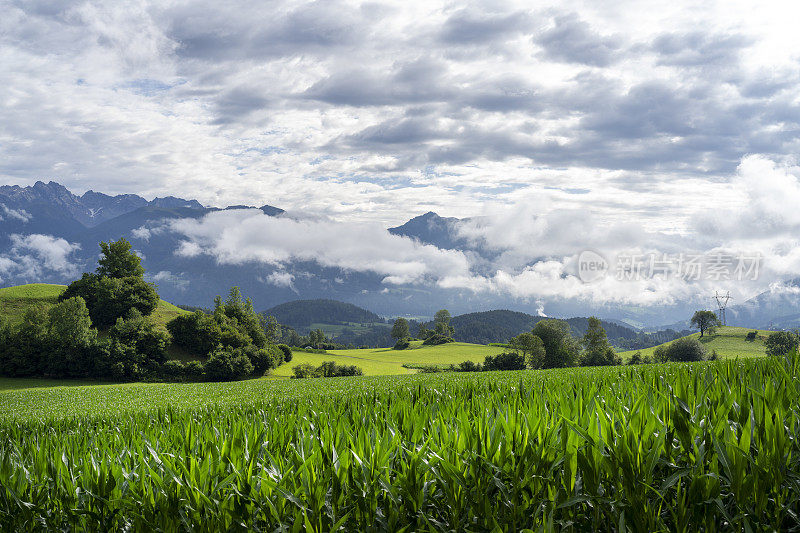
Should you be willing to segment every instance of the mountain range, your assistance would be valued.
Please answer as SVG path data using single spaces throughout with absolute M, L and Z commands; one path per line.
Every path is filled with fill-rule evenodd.
M 406 316 L 426 319 L 443 307 L 456 314 L 502 308 L 542 315 L 542 303 L 493 294 L 479 294 L 430 286 L 396 285 L 389 291 L 383 281 L 384 275 L 365 269 L 342 268 L 333 262 L 317 261 L 313 255 L 282 262 L 246 260 L 222 263 L 208 254 L 176 253 L 185 243 L 180 234 L 163 228 L 183 220 L 200 220 L 214 212 L 256 208 L 269 217 L 290 217 L 284 210 L 270 205 L 211 207 L 194 200 L 171 196 L 149 200 L 134 194 L 110 195 L 90 190 L 78 196 L 59 183 L 40 181 L 29 187 L 0 185 L 0 287 L 31 282 L 66 283 L 95 268 L 99 242 L 126 237 L 142 257 L 150 281 L 156 284 L 162 297 L 176 303 L 195 306 L 209 306 L 213 298 L 237 284 L 260 310 L 297 299 L 322 299 L 339 300 L 362 306 L 383 317 Z M 774 288 L 728 310 L 728 323 L 757 327 L 797 327 L 800 323 L 800 279 Z M 690 309 L 619 306 L 588 308 L 584 302 L 566 299 L 552 299 L 544 303 L 550 316 L 584 316 L 592 313 L 628 327 L 658 327 L 684 320 Z M 486 258 L 490 253 L 463 238 L 458 227 L 468 219 L 446 218 L 429 211 L 387 230 L 389 234 L 406 237 L 444 251 L 455 250 Z

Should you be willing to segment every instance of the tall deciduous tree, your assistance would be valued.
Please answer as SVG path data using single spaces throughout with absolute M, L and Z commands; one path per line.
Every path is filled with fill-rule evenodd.
M 402 339 L 410 336 L 409 323 L 405 318 L 397 318 L 394 323 L 392 328 L 391 333 L 392 338 L 397 339 Z
M 542 339 L 530 332 L 525 332 L 511 339 L 509 343 L 509 348 L 523 356 L 526 366 L 533 368 L 541 368 L 544 364 L 546 352 Z
M 434 319 L 435 332 L 440 335 L 447 336 L 451 336 L 454 334 L 454 330 L 450 324 L 452 317 L 448 310 L 443 309 L 436 312 Z
M 540 338 L 544 345 L 546 355 L 543 364 L 543 368 L 553 368 L 574 366 L 578 356 L 579 348 L 577 341 L 571 336 L 569 324 L 563 321 L 555 319 L 545 319 L 540 321 L 534 326 L 532 333 Z
M 582 340 L 584 351 L 581 357 L 581 364 L 585 366 L 601 366 L 619 364 L 619 360 L 613 349 L 608 342 L 607 335 L 600 321 L 597 317 L 590 317 L 588 320 L 588 329 Z
M 716 314 L 711 311 L 705 310 L 700 310 L 695 312 L 691 320 L 692 327 L 699 329 L 701 334 L 702 338 L 706 332 L 713 334 L 716 328 L 722 325 Z
M 100 245 L 102 256 L 98 261 L 99 266 L 95 272 L 99 275 L 111 278 L 142 277 L 145 271 L 141 264 L 141 258 L 132 250 L 132 246 L 126 239 L 122 238 L 117 241 L 111 242 L 101 242 Z

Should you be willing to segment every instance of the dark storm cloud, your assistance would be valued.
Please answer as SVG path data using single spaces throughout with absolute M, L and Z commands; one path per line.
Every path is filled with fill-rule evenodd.
M 534 42 L 542 47 L 546 58 L 553 60 L 602 67 L 608 66 L 615 60 L 620 44 L 619 38 L 612 36 L 604 36 L 596 31 L 576 14 L 572 13 L 556 16 L 553 20 L 554 26 L 534 37 Z

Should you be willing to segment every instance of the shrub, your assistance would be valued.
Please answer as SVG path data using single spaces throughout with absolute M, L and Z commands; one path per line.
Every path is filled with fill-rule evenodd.
M 758 333 L 757 331 L 752 331 L 747 333 L 746 338 L 747 341 L 755 341 L 756 338 Z
M 198 381 L 202 379 L 204 371 L 204 367 L 202 363 L 195 360 L 187 362 L 184 366 L 184 374 L 186 379 L 192 381 Z
M 393 349 L 397 350 L 401 350 L 406 349 L 410 346 L 410 342 L 408 338 L 401 338 L 403 339 L 398 339 L 395 345 L 394 345 Z
M 175 360 L 167 360 L 161 367 L 161 377 L 175 381 L 181 381 L 185 379 L 185 367 L 182 362 Z
M 472 361 L 467 360 L 460 363 L 457 368 L 457 371 L 462 372 L 478 372 L 482 371 L 482 367 L 480 363 L 476 363 Z
M 313 365 L 308 363 L 304 363 L 295 366 L 292 368 L 293 374 L 292 378 L 298 379 L 303 378 L 308 378 L 315 377 L 316 367 Z
M 110 337 L 132 348 L 142 356 L 141 363 L 150 360 L 161 363 L 167 360 L 166 350 L 171 340 L 169 333 L 159 329 L 135 309 L 131 309 L 126 318 L 119 318 L 109 332 Z
M 788 331 L 780 331 L 769 334 L 765 342 L 767 356 L 782 356 L 786 355 L 798 346 L 798 338 L 796 334 Z
M 233 353 L 229 350 L 225 349 L 217 349 L 210 357 L 204 366 L 206 378 L 211 381 L 229 381 L 241 379 L 253 373 L 254 368 L 250 360 L 246 355 Z
M 483 371 L 504 370 L 520 370 L 526 368 L 525 357 L 519 354 L 511 352 L 507 352 L 492 356 L 486 356 L 483 365 Z
M 642 356 L 641 351 L 637 351 L 637 352 L 633 354 L 628 362 L 629 365 L 635 365 L 642 364 Z
M 325 361 L 320 366 L 316 367 L 310 364 L 304 364 L 293 366 L 293 378 L 328 377 L 355 376 L 363 375 L 363 371 L 359 367 L 352 365 L 339 365 L 332 361 Z
M 454 342 L 454 338 L 440 334 L 435 334 L 428 337 L 424 342 L 423 340 L 423 345 L 439 345 Z
M 291 362 L 293 356 L 291 348 L 288 345 L 284 344 L 278 344 L 277 347 L 283 354 L 283 361 L 286 362 Z
M 684 337 L 671 342 L 666 348 L 664 354 L 667 361 L 686 362 L 704 360 L 706 351 L 702 344 L 695 337 Z
M 222 342 L 222 329 L 212 316 L 197 310 L 191 314 L 178 316 L 167 324 L 167 329 L 172 334 L 174 344 L 181 347 L 194 354 L 203 356 L 209 354 Z

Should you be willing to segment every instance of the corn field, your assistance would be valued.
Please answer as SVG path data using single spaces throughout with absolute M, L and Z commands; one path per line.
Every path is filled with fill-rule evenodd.
M 222 531 L 564 531 L 744 531 L 800 529 L 800 417 L 800 358 L 788 358 L 619 368 L 439 375 L 418 379 L 397 378 L 394 386 L 375 389 L 368 378 L 342 378 L 332 381 L 342 393 L 252 400 L 241 404 L 186 409 L 169 407 L 151 411 L 43 420 L 7 419 L 0 422 L 0 530 L 5 531 Z M 318 387 L 317 382 L 295 386 Z

